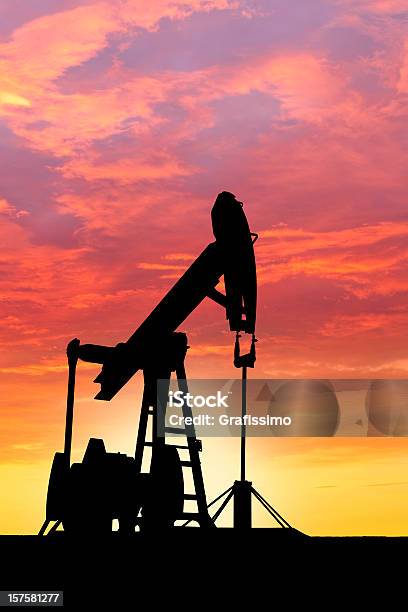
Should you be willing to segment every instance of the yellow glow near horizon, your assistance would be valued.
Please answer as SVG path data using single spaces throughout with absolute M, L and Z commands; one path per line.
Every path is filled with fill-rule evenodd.
M 248 477 L 257 489 L 286 519 L 294 527 L 310 535 L 408 535 L 408 481 L 406 474 L 408 460 L 406 454 L 408 443 L 405 439 L 372 438 L 368 440 L 324 439 L 261 439 L 249 439 L 248 444 Z M 50 463 L 42 461 L 36 464 L 5 464 L 0 466 L 0 524 L 2 534 L 30 534 L 37 532 L 44 518 L 46 494 Z M 203 439 L 202 461 L 208 500 L 211 500 L 228 487 L 239 477 L 239 439 Z M 254 527 L 276 527 L 274 521 L 254 499 L 253 506 Z M 232 526 L 231 508 L 219 520 L 219 526 Z M 122 436 L 113 436 L 108 448 L 112 450 L 123 449 L 119 443 Z M 77 461 L 81 459 L 84 449 L 76 448 Z

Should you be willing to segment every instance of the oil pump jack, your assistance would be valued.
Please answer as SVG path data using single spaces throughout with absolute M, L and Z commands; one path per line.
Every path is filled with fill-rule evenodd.
M 175 331 L 207 296 L 225 309 L 230 330 L 235 332 L 234 365 L 242 369 L 245 386 L 247 367 L 255 367 L 255 333 L 257 290 L 254 244 L 258 236 L 251 232 L 241 203 L 228 191 L 218 195 L 211 212 L 212 224 L 215 241 L 209 244 L 127 341 L 112 347 L 81 343 L 78 339 L 71 340 L 67 349 L 69 371 L 64 452 L 55 454 L 50 476 L 47 498 L 46 519 L 40 531 L 42 536 L 52 521 L 56 521 L 48 532 L 52 534 L 62 522 L 65 531 L 72 533 L 92 532 L 103 533 L 111 530 L 113 517 L 119 520 L 119 532 L 130 533 L 138 526 L 143 530 L 171 527 L 177 521 L 196 522 L 202 527 L 213 527 L 215 519 L 209 515 L 199 455 L 202 449 L 201 441 L 196 439 L 193 425 L 177 428 L 161 427 L 158 414 L 164 415 L 172 371 L 176 373 L 179 390 L 189 392 L 184 363 L 188 347 L 186 334 Z M 82 463 L 71 464 L 71 449 L 74 402 L 75 374 L 78 359 L 103 365 L 95 381 L 101 388 L 94 399 L 110 401 L 139 369 L 144 373 L 144 387 L 135 454 L 132 458 L 119 453 L 106 453 L 103 440 L 90 438 Z M 195 491 L 191 495 L 184 492 L 183 468 L 191 468 Z M 245 355 L 240 354 L 239 335 L 243 332 L 251 335 L 251 351 Z M 245 483 L 245 439 L 241 443 L 241 481 Z M 143 458 L 149 446 L 151 450 L 150 471 L 142 473 Z M 166 433 L 183 437 L 183 444 L 166 444 Z M 184 512 L 184 500 L 196 501 L 197 512 Z M 244 495 L 248 508 L 247 484 L 238 489 L 234 484 L 236 497 Z M 215 288 L 224 275 L 225 295 Z M 183 404 L 183 417 L 191 416 L 191 408 Z M 157 383 L 159 379 L 167 382 L 158 394 Z M 151 440 L 147 439 L 149 418 L 151 418 Z M 231 491 L 227 490 L 227 498 L 217 516 L 231 497 Z M 181 452 L 188 453 L 188 460 L 180 460 Z M 237 515 L 236 520 L 238 527 L 241 519 Z M 248 510 L 245 521 L 248 526 Z

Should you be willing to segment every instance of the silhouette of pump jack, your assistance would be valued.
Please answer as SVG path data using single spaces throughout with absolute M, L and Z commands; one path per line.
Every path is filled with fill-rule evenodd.
M 137 524 L 141 529 L 154 529 L 174 526 L 177 520 L 197 521 L 201 527 L 211 527 L 230 499 L 234 496 L 234 527 L 251 527 L 251 495 L 255 496 L 282 526 L 289 526 L 245 478 L 246 428 L 241 431 L 241 479 L 207 507 L 206 497 L 199 456 L 201 442 L 196 439 L 193 425 L 181 429 L 167 428 L 164 423 L 171 373 L 176 372 L 179 390 L 188 393 L 184 359 L 188 348 L 186 335 L 175 331 L 207 296 L 224 307 L 230 330 L 236 332 L 234 365 L 242 369 L 242 410 L 246 412 L 246 389 L 247 367 L 254 368 L 257 288 L 254 246 L 257 235 L 250 232 L 242 204 L 228 191 L 218 195 L 211 213 L 215 242 L 209 244 L 129 339 L 113 347 L 80 343 L 78 339 L 71 340 L 67 349 L 69 371 L 64 452 L 55 454 L 48 488 L 46 520 L 39 533 L 44 534 L 50 522 L 56 522 L 48 533 L 55 531 L 61 522 L 65 530 L 74 533 L 91 530 L 99 533 L 111 530 L 112 518 L 118 518 L 120 532 L 131 533 Z M 95 399 L 110 401 L 138 370 L 143 370 L 144 387 L 135 456 L 131 457 L 117 453 L 107 453 L 103 441 L 90 438 L 82 463 L 70 465 L 74 402 L 75 374 L 78 359 L 103 365 L 95 381 L 102 386 Z M 240 356 L 239 332 L 252 334 L 251 353 Z M 189 495 L 184 492 L 183 468 L 191 468 L 195 491 Z M 166 434 L 186 436 L 186 444 L 166 444 Z M 208 508 L 227 493 L 227 498 L 213 517 L 209 515 Z M 144 452 L 151 447 L 150 472 L 142 473 Z M 184 500 L 197 502 L 197 513 L 185 513 Z M 224 275 L 225 296 L 215 288 Z M 153 417 L 151 439 L 147 440 L 148 418 Z M 180 460 L 179 451 L 189 451 L 189 461 Z M 185 403 L 182 416 L 191 416 L 191 410 Z M 157 383 L 159 379 L 166 381 L 158 393 Z

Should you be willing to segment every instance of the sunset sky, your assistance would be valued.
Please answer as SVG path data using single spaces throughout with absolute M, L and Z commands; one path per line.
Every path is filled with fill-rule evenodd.
M 0 0 L 0 370 L 1 376 L 0 533 L 33 533 L 42 522 L 48 474 L 54 451 L 62 449 L 66 376 L 65 344 L 73 337 L 100 344 L 116 344 L 129 336 L 212 237 L 209 212 L 218 192 L 229 189 L 243 202 L 252 229 L 261 235 L 256 247 L 259 280 L 258 359 L 254 377 L 408 378 L 408 221 L 407 208 L 408 106 L 408 13 L 406 0 L 106 0 Z M 408 443 L 404 439 L 250 440 L 250 474 L 257 486 L 297 528 L 315 534 L 391 533 L 408 535 Z M 80 459 L 89 436 L 103 436 L 109 450 L 133 452 L 141 387 L 140 374 L 109 404 L 94 402 L 96 366 L 80 363 L 73 457 Z M 232 363 L 232 340 L 219 305 L 205 303 L 182 325 L 191 345 L 186 366 L 191 377 L 236 376 Z M 210 440 L 203 458 L 210 498 L 228 485 L 236 475 L 236 443 Z M 257 525 L 269 524 L 262 514 L 256 514 Z

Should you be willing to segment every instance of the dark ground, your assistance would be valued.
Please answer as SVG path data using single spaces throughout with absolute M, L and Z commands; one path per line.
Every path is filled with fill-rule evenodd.
M 299 592 L 299 577 L 306 578 L 311 589 L 324 582 L 332 587 L 349 582 L 361 582 L 361 570 L 366 568 L 378 574 L 380 562 L 385 566 L 405 554 L 408 538 L 345 538 L 307 537 L 294 530 L 274 529 L 255 529 L 245 532 L 229 529 L 205 531 L 198 529 L 179 529 L 161 534 L 137 534 L 127 539 L 115 534 L 105 540 L 68 540 L 62 532 L 49 537 L 27 536 L 0 536 L 0 589 L 21 591 L 38 590 L 63 590 L 65 607 L 75 608 L 104 604 L 109 610 L 146 609 L 140 602 L 146 599 L 156 606 L 164 602 L 169 609 L 187 602 L 187 609 L 205 604 L 213 604 L 225 595 L 239 600 L 243 595 L 263 593 L 270 596 L 276 595 L 284 586 L 289 600 Z
M 189 601 L 188 608 L 195 607 L 195 601 L 201 604 L 218 600 L 222 592 L 238 598 L 247 593 L 275 593 L 285 585 L 289 599 L 296 594 L 299 587 L 298 577 L 310 576 L 309 583 L 312 587 L 323 581 L 334 586 L 339 583 L 360 581 L 362 568 L 378 571 L 380 560 L 386 564 L 405 553 L 407 538 L 311 538 L 290 530 L 276 529 L 254 529 L 246 533 L 239 533 L 231 529 L 218 529 L 210 532 L 197 529 L 182 529 L 155 535 L 139 534 L 125 539 L 116 534 L 106 540 L 67 540 L 63 533 L 41 539 L 36 536 L 1 536 L 0 541 L 0 556 L 1 562 L 0 589 L 21 591 L 38 590 L 63 590 L 65 606 L 79 609 L 79 605 L 106 604 L 109 609 L 128 609 L 145 597 L 155 604 L 165 601 L 167 606 Z

